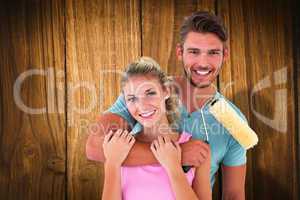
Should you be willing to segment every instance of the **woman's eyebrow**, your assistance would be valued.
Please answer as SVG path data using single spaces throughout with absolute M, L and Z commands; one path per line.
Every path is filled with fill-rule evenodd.
M 152 90 L 154 88 L 150 88 L 145 91 L 146 92 L 148 92 Z

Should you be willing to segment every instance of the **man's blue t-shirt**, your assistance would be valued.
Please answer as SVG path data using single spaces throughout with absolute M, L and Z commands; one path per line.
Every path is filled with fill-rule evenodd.
M 213 186 L 215 179 L 215 175 L 219 168 L 220 164 L 227 166 L 238 166 L 242 165 L 246 163 L 246 151 L 217 120 L 213 116 L 209 111 L 209 106 L 207 103 L 202 109 L 202 111 L 208 135 L 209 142 L 211 150 L 211 165 L 210 176 L 211 186 Z M 188 113 L 186 108 L 182 105 L 180 107 L 181 118 L 178 124 L 179 125 L 178 130 L 180 132 L 184 131 L 192 134 L 193 138 L 202 140 L 206 141 L 206 137 L 204 125 L 202 115 L 200 109 L 195 111 L 191 113 Z M 119 115 L 128 121 L 131 126 L 133 127 L 132 132 L 137 133 L 142 130 L 142 125 L 135 121 L 130 114 L 126 106 L 124 96 L 120 95 L 117 100 L 107 111 L 108 112 L 114 113 Z M 222 95 L 220 93 L 216 92 L 214 99 L 220 99 L 222 98 L 226 100 L 238 114 L 242 119 L 246 121 L 245 117 L 237 107 L 229 101 Z

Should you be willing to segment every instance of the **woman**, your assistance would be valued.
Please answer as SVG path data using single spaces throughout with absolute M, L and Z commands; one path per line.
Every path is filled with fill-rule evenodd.
M 170 86 L 170 82 L 166 76 L 160 69 L 159 65 L 152 59 L 144 57 L 129 65 L 124 74 L 121 81 L 122 89 L 126 104 L 130 113 L 143 127 L 143 132 L 138 134 L 135 138 L 125 130 L 118 130 L 114 133 L 110 132 L 104 137 L 103 147 L 105 158 L 105 179 L 102 199 L 111 200 L 129 199 L 130 200 L 141 199 L 145 200 L 149 199 L 162 200 L 174 199 L 181 200 L 206 199 L 211 199 L 211 192 L 209 176 L 210 164 L 210 158 L 198 168 L 193 168 L 185 173 L 181 166 L 181 150 L 179 144 L 188 141 L 191 135 L 185 132 L 179 134 L 171 127 L 177 119 L 176 107 L 178 106 L 177 98 Z M 127 156 L 135 140 L 151 143 L 151 150 L 160 164 L 152 165 L 129 167 L 120 167 Z

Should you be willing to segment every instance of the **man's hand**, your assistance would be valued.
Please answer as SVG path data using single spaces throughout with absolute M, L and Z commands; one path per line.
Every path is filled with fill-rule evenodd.
M 193 139 L 189 141 L 180 145 L 182 150 L 182 164 L 188 166 L 193 166 L 197 167 L 204 163 L 207 158 L 208 158 L 209 154 L 210 148 L 208 144 L 200 140 L 197 140 Z

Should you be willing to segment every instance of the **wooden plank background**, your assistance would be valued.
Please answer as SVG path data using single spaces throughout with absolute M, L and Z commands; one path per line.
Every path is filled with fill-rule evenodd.
M 221 16 L 228 29 L 230 38 L 228 45 L 231 53 L 230 60 L 224 65 L 217 83 L 220 91 L 240 107 L 259 136 L 260 142 L 256 148 L 248 152 L 246 195 L 249 200 L 266 199 L 299 199 L 300 132 L 299 127 L 300 120 L 299 111 L 300 77 L 299 10 L 295 0 L 284 1 L 216 0 L 186 0 L 182 1 L 174 0 L 132 0 L 128 1 L 116 0 L 20 0 L 0 3 L 0 73 L 1 80 L 0 114 L 0 196 L 6 199 L 100 199 L 103 183 L 103 169 L 101 164 L 87 160 L 85 156 L 85 141 L 88 135 L 87 128 L 101 112 L 108 108 L 119 94 L 120 73 L 129 62 L 142 55 L 154 57 L 169 75 L 182 75 L 182 64 L 176 60 L 175 47 L 178 40 L 178 31 L 183 18 L 197 10 L 208 10 Z M 22 103 L 36 109 L 42 108 L 40 114 L 29 113 L 13 94 L 19 89 Z M 220 176 L 214 189 L 214 199 L 220 199 L 221 193 Z M 259 86 L 264 88 L 252 93 Z M 18 87 L 23 76 L 24 82 Z

